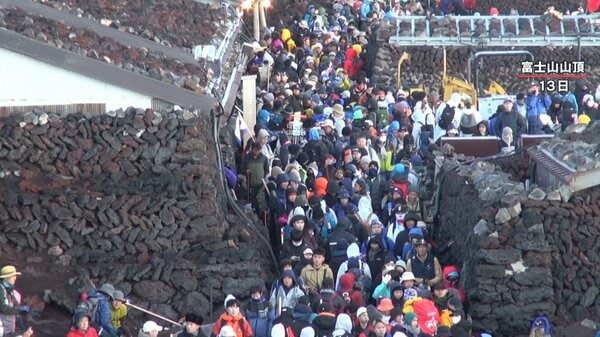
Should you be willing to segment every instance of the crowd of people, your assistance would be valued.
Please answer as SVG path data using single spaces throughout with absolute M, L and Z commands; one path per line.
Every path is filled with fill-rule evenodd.
M 249 205 L 269 229 L 271 242 L 280 263 L 281 275 L 270 287 L 253 289 L 244 312 L 255 336 L 291 337 L 360 336 L 366 337 L 485 336 L 492 332 L 472 331 L 469 317 L 465 314 L 466 296 L 460 285 L 460 269 L 453 265 L 442 266 L 438 259 L 452 249 L 452 238 L 441 238 L 431 233 L 432 216 L 422 200 L 424 175 L 440 148 L 442 137 L 492 136 L 498 138 L 498 153 L 512 153 L 518 146 L 521 135 L 559 132 L 572 124 L 585 124 L 598 119 L 598 93 L 583 81 L 574 82 L 572 91 L 556 93 L 541 92 L 538 84 L 532 82 L 528 91 L 506 99 L 492 116 L 484 120 L 469 97 L 458 92 L 444 99 L 439 91 L 429 88 L 427 93 L 379 85 L 370 81 L 370 57 L 378 24 L 390 12 L 439 14 L 438 10 L 415 0 L 393 2 L 336 0 L 328 9 L 309 4 L 304 15 L 295 15 L 284 25 L 268 31 L 256 45 L 255 56 L 247 66 L 247 73 L 257 75 L 257 120 L 250 140 L 241 148 L 236 167 L 225 168 L 238 176 L 229 175 L 230 186 L 249 201 Z

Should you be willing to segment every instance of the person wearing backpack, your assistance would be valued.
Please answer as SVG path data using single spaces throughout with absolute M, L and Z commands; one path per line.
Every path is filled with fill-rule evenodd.
M 247 318 L 256 337 L 268 337 L 271 330 L 271 321 L 269 303 L 265 297 L 263 288 L 260 286 L 253 286 L 250 292 L 250 300 L 246 303 L 244 313 Z
M 71 328 L 65 337 L 98 337 L 98 334 L 95 328 L 90 325 L 91 321 L 91 317 L 86 313 L 77 313 L 73 320 L 73 323 Z M 23 334 L 23 337 L 29 337 L 25 334 Z M 28 335 L 31 336 L 32 332 Z
M 371 271 L 368 265 L 361 260 L 361 256 L 360 249 L 357 243 L 353 243 L 348 246 L 346 252 L 348 259 L 341 264 L 338 271 L 335 284 L 339 287 L 340 283 L 340 277 L 348 271 L 356 269 L 360 271 L 361 274 L 370 278 L 371 278 Z
M 90 316 L 92 319 L 90 325 L 97 329 L 99 335 L 107 334 L 111 336 L 119 336 L 119 331 L 113 326 L 112 321 L 111 302 L 114 296 L 114 285 L 106 283 L 102 285 L 100 289 L 92 289 L 87 292 L 87 299 L 85 302 L 89 304 Z M 78 310 L 76 309 L 76 315 Z
M 436 111 L 436 127 L 434 133 L 434 141 L 436 142 L 442 137 L 447 134 L 447 130 L 453 125 L 459 125 L 461 120 L 461 112 L 460 107 L 462 106 L 461 95 L 458 93 L 453 93 L 449 101 L 443 105 L 443 109 L 441 109 L 441 105 Z
M 115 291 L 113 294 L 113 299 L 111 302 L 111 321 L 114 327 L 120 331 L 120 336 L 131 336 L 128 330 L 123 324 L 123 322 L 127 316 L 128 313 L 127 306 L 123 304 L 127 301 L 122 291 Z
M 468 95 L 464 102 L 464 108 L 462 111 L 460 122 L 460 132 L 461 136 L 468 136 L 472 135 L 476 133 L 478 128 L 477 125 L 482 121 L 482 117 L 479 111 L 472 107 L 472 103 Z
M 17 271 L 15 266 L 7 265 L 0 270 L 0 318 L 1 322 L 0 327 L 3 327 L 5 336 L 11 337 L 16 336 L 17 322 L 17 315 L 25 315 L 29 314 L 30 310 L 29 306 L 21 304 L 21 294 L 15 289 L 15 285 L 17 278 L 21 273 Z
M 226 296 L 224 303 L 226 310 L 215 323 L 211 332 L 211 337 L 215 337 L 219 336 L 222 327 L 229 326 L 233 329 L 237 337 L 253 337 L 253 331 L 247 319 L 242 315 L 239 301 L 232 295 L 230 294 Z

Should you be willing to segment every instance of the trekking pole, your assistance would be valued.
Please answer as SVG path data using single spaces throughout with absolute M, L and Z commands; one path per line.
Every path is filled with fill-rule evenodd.
M 247 195 L 247 200 L 250 201 L 250 170 L 247 170 L 247 177 L 246 181 Z
M 128 301 L 126 301 L 125 304 L 130 307 L 138 310 L 158 318 L 177 326 L 183 326 L 183 325 L 158 314 L 152 312 L 146 309 L 134 305 Z

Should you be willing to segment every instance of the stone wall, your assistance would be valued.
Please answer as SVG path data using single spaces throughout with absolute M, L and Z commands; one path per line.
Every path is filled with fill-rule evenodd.
M 598 320 L 600 316 L 600 290 L 597 285 L 600 274 L 600 187 L 573 194 L 564 186 L 555 191 L 546 191 L 534 186 L 526 191 L 521 182 L 516 182 L 514 171 L 507 173 L 501 171 L 502 167 L 512 167 L 505 162 L 496 165 L 484 162 L 461 166 L 447 160 L 438 178 L 440 183 L 439 226 L 436 237 L 442 241 L 455 240 L 456 244 L 444 262 L 457 264 L 462 267 L 462 282 L 469 298 L 469 312 L 473 318 L 475 328 L 494 331 L 496 336 L 513 336 L 527 333 L 532 318 L 541 313 L 548 314 L 555 326 L 563 326 L 586 319 Z
M 198 116 L 192 111 L 159 112 L 131 108 L 89 118 L 82 114 L 70 115 L 63 118 L 37 111 L 0 120 L 0 191 L 0 218 L 3 228 L 0 234 L 0 242 L 32 255 L 48 255 L 57 275 L 64 275 L 64 284 L 47 285 L 53 292 L 51 298 L 53 302 L 68 308 L 74 305 L 78 297 L 76 291 L 82 291 L 90 280 L 98 286 L 104 282 L 110 282 L 130 296 L 136 304 L 175 319 L 191 310 L 207 316 L 211 310 L 211 299 L 219 306 L 227 293 L 245 297 L 251 285 L 262 284 L 273 277 L 267 248 L 239 217 L 228 214 L 220 179 L 210 116 Z M 72 270 L 76 270 L 79 277 L 68 280 Z

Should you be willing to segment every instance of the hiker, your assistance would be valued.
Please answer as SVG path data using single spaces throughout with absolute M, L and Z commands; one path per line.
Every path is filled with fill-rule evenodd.
M 146 321 L 143 325 L 142 329 L 139 332 L 138 337 L 157 337 L 159 332 L 163 330 L 163 327 L 162 327 L 155 322 L 153 321 Z
M 249 322 L 255 337 L 268 337 L 271 329 L 271 318 L 269 315 L 269 303 L 265 296 L 265 292 L 261 286 L 252 286 L 250 293 L 250 300 L 246 303 L 244 313 Z
M 95 328 L 90 325 L 92 318 L 85 313 L 80 313 L 75 316 L 73 325 L 65 337 L 98 337 L 98 334 Z M 28 330 L 32 332 L 29 334 L 25 333 L 21 336 L 27 337 L 32 335 L 33 332 L 30 327 Z
M 3 279 L 0 283 L 0 318 L 4 331 L 4 336 L 9 337 L 16 337 L 17 321 L 17 314 L 25 315 L 29 314 L 30 310 L 29 306 L 25 305 L 21 305 L 21 294 L 15 289 L 15 285 L 17 278 L 21 273 L 17 271 L 15 267 L 11 265 L 7 265 L 0 270 L 0 279 Z
M 217 337 L 219 334 L 223 326 L 227 325 L 232 327 L 237 337 L 253 337 L 253 332 L 249 323 L 242 314 L 240 310 L 240 302 L 232 295 L 230 294 L 225 297 L 224 305 L 226 310 L 215 323 L 211 333 L 211 337 Z
M 113 336 L 119 336 L 119 332 L 113 325 L 111 321 L 112 320 L 111 307 L 110 301 L 114 298 L 114 294 L 115 290 L 113 285 L 107 283 L 102 285 L 99 290 L 91 289 L 87 294 L 87 298 L 93 300 L 97 300 L 97 309 L 95 313 L 95 317 L 92 317 L 90 325 L 94 326 L 98 331 L 101 336 L 104 332 Z
M 174 337 L 207 337 L 202 330 L 201 327 L 204 321 L 202 316 L 192 313 L 188 313 L 184 319 L 184 329 L 175 335 Z
M 131 336 L 131 335 L 123 324 L 123 322 L 126 317 L 128 313 L 127 306 L 123 304 L 126 302 L 123 292 L 119 291 L 115 291 L 113 294 L 113 298 L 111 302 L 111 321 L 114 327 L 119 330 L 120 333 L 119 336 L 123 335 L 126 336 Z

